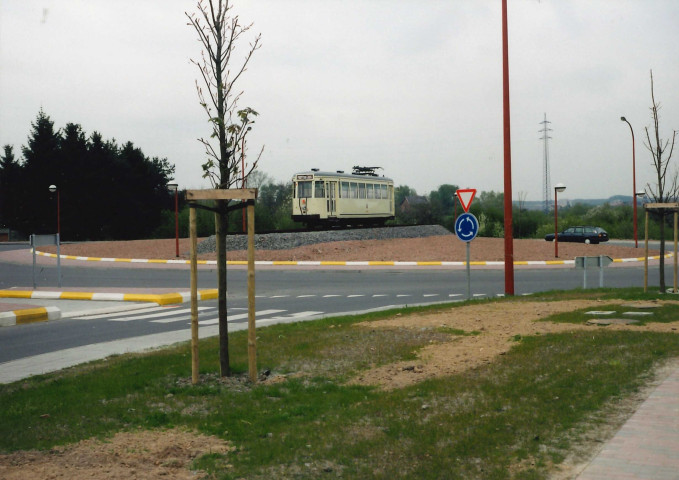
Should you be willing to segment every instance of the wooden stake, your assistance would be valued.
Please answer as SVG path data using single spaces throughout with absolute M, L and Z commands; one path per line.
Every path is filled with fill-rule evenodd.
M 190 292 L 191 302 L 191 342 L 192 364 L 192 384 L 197 384 L 199 380 L 199 367 L 198 324 L 197 285 L 197 225 L 195 208 L 191 207 L 190 210 L 190 278 L 191 288 Z
M 673 256 L 674 262 L 674 284 L 673 293 L 677 293 L 678 284 L 677 279 L 677 273 L 678 265 L 677 256 L 678 234 L 678 229 L 677 225 L 678 217 L 678 213 L 676 210 L 674 213 L 674 252 Z
M 247 213 L 248 223 L 247 227 L 248 233 L 248 272 L 247 277 L 248 299 L 248 348 L 249 370 L 250 380 L 254 383 L 257 379 L 256 341 L 255 306 L 255 270 L 254 266 L 255 258 L 255 243 L 254 239 L 255 229 L 255 215 L 254 202 L 250 201 L 247 206 Z
M 647 293 L 648 289 L 648 261 L 649 249 L 648 245 L 649 229 L 649 214 L 647 208 L 645 211 L 645 249 L 644 272 L 644 293 Z

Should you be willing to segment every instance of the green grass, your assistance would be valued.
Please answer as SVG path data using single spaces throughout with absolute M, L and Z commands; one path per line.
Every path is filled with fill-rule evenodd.
M 621 318 L 638 321 L 635 325 L 642 326 L 652 323 L 669 323 L 679 320 L 679 305 L 667 304 L 653 308 L 644 309 L 640 308 L 624 307 L 619 304 L 602 304 L 594 308 L 590 307 L 571 312 L 567 312 L 555 315 L 543 320 L 558 323 L 564 323 L 585 324 L 588 320 L 614 318 L 619 319 Z M 590 314 L 586 313 L 591 311 L 602 312 L 615 312 L 615 313 L 603 315 Z M 650 313 L 650 315 L 626 315 L 626 313 Z
M 0 387 L 0 451 L 36 448 L 45 449 L 93 436 L 104 437 L 125 429 L 183 426 L 230 440 L 238 449 L 227 458 L 211 453 L 196 460 L 195 466 L 209 470 L 215 478 L 231 479 L 298 478 L 435 478 L 529 479 L 546 478 L 553 465 L 560 463 L 589 429 L 604 421 L 619 402 L 642 387 L 657 363 L 679 355 L 679 335 L 634 331 L 616 332 L 598 328 L 592 331 L 513 338 L 511 350 L 491 364 L 457 375 L 425 381 L 410 387 L 389 391 L 346 384 L 347 379 L 367 368 L 413 358 L 420 347 L 461 335 L 484 335 L 444 328 L 392 329 L 358 327 L 354 324 L 394 316 L 394 311 L 366 316 L 344 317 L 258 329 L 258 362 L 260 369 L 270 368 L 274 375 L 290 374 L 285 382 L 252 385 L 244 381 L 220 382 L 214 379 L 195 386 L 190 384 L 190 354 L 187 344 L 149 354 L 121 356 Z M 233 371 L 247 370 L 246 332 L 230 333 Z M 201 373 L 213 375 L 218 370 L 216 338 L 201 341 Z M 555 298 L 579 298 L 576 293 L 552 293 Z M 611 293 L 600 292 L 600 298 L 621 298 Z M 643 297 L 630 291 L 630 300 Z M 592 298 L 589 290 L 581 295 Z

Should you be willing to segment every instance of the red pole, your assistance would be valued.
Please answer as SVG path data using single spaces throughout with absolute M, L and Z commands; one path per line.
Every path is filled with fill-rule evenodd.
M 245 138 L 243 137 L 242 141 L 241 150 L 241 164 L 242 178 L 242 184 L 241 188 L 245 189 L 245 183 L 244 160 L 244 142 Z M 246 210 L 244 207 L 242 210 L 242 225 L 243 233 L 247 232 L 246 231 Z M 244 201 L 243 199 L 242 202 Z
M 59 236 L 60 241 L 61 243 L 60 224 L 60 190 L 57 190 L 57 232 Z
M 558 192 L 555 188 L 554 194 L 555 192 L 555 210 L 554 214 L 555 230 L 555 235 L 554 239 L 555 245 L 555 258 L 558 258 L 558 231 L 557 210 L 557 200 Z
M 503 119 L 504 141 L 504 234 L 505 240 L 504 244 L 505 250 L 505 295 L 514 295 L 514 272 L 513 239 L 512 202 L 511 161 L 510 113 L 509 92 L 508 49 L 507 0 L 502 0 L 502 33 L 503 55 Z
M 635 141 L 633 129 L 630 123 L 626 119 L 625 117 L 621 117 L 621 120 L 626 122 L 630 128 L 632 136 L 633 150 L 633 200 L 633 227 L 635 244 L 635 248 L 638 248 L 638 237 L 637 214 L 636 178 L 635 157 Z
M 175 191 L 175 225 L 176 247 L 176 256 L 178 259 L 179 255 L 179 245 L 178 224 L 178 185 Z

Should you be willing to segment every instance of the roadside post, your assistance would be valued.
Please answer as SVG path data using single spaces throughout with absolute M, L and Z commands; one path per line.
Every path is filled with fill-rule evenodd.
M 678 268 L 677 251 L 679 239 L 678 221 L 679 219 L 679 202 L 672 202 L 668 203 L 650 203 L 644 204 L 645 214 L 645 249 L 644 272 L 644 292 L 648 292 L 648 267 L 649 249 L 648 245 L 649 237 L 649 210 L 659 211 L 670 211 L 674 213 L 674 249 L 673 256 L 674 272 L 673 293 L 677 293 L 679 285 L 678 284 Z
M 456 219 L 454 228 L 456 236 L 462 241 L 466 243 L 466 262 L 467 284 L 467 298 L 469 301 L 472 297 L 471 292 L 470 250 L 470 242 L 477 236 L 479 228 L 479 223 L 475 216 L 468 211 L 476 192 L 476 189 L 459 189 L 456 193 L 465 213 L 462 214 Z
M 603 289 L 604 267 L 608 266 L 614 260 L 609 256 L 600 255 L 598 256 L 593 256 L 575 257 L 575 269 L 583 269 L 583 289 L 587 289 L 587 268 L 590 267 L 599 268 L 599 287 Z
M 232 207 L 228 210 L 247 208 L 248 230 L 248 259 L 247 282 L 248 308 L 248 339 L 247 343 L 248 357 L 248 368 L 250 381 L 256 384 L 257 378 L 255 305 L 255 244 L 254 240 L 255 228 L 255 200 L 257 196 L 257 189 L 214 189 L 212 190 L 187 190 L 186 197 L 189 201 L 190 213 L 190 257 L 191 271 L 190 275 L 191 283 L 191 341 L 192 363 L 192 384 L 197 384 L 199 380 L 198 320 L 197 291 L 197 224 L 195 209 L 200 208 L 215 211 L 215 209 L 197 204 L 197 200 L 243 200 Z
M 60 265 L 60 236 L 58 232 L 57 234 L 48 234 L 46 235 L 30 234 L 30 242 L 33 258 L 33 267 L 32 271 L 33 285 L 33 289 L 36 289 L 36 247 L 51 245 L 56 245 L 57 249 L 56 256 L 57 254 L 57 265 L 58 285 L 61 289 L 62 283 L 62 279 Z

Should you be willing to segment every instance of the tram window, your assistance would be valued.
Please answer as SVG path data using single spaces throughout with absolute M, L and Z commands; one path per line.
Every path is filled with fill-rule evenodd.
M 308 198 L 312 197 L 312 182 L 310 181 L 300 181 L 302 182 L 298 182 L 297 194 L 297 198 Z
M 341 182 L 341 198 L 349 198 L 349 183 L 347 182 Z
M 381 184 L 382 198 L 384 199 L 388 199 L 389 197 L 388 193 L 387 186 L 388 185 L 384 184 L 382 186 Z
M 316 181 L 315 184 L 315 198 L 325 198 L 325 183 L 322 181 Z
M 366 184 L 367 194 L 367 198 L 370 199 L 374 198 L 374 189 L 372 184 L 368 184 L 367 186 Z
M 358 187 L 357 183 L 352 182 L 350 185 L 350 193 L 351 193 L 350 197 L 353 198 L 358 198 Z
M 359 198 L 364 199 L 366 198 L 366 185 L 362 183 L 357 185 L 359 186 Z
M 374 194 L 376 199 L 380 199 L 381 197 L 381 189 L 379 184 L 376 184 L 374 187 Z

